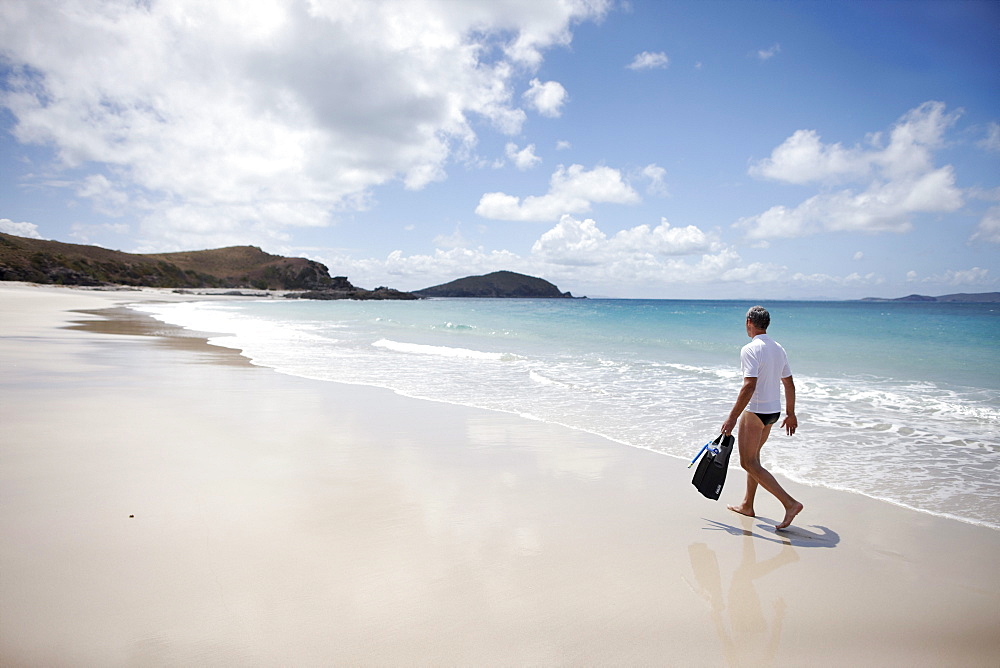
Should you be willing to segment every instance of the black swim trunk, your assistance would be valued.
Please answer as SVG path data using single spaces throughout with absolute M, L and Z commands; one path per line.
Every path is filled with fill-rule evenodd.
M 773 424 L 777 422 L 780 416 L 780 413 L 763 414 L 761 413 L 754 413 L 763 423 L 765 426 Z

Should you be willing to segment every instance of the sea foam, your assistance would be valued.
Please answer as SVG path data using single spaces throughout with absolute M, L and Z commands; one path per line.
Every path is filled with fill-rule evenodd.
M 215 302 L 145 305 L 136 307 L 168 322 L 212 334 L 211 342 L 239 349 L 256 364 L 303 377 L 385 387 L 409 396 L 513 413 L 598 434 L 622 444 L 656 451 L 688 461 L 706 439 L 716 435 L 741 386 L 738 362 L 744 304 L 721 302 L 677 302 L 484 300 L 433 300 L 421 302 Z M 865 305 L 786 303 L 772 309 L 773 334 L 789 352 L 798 392 L 799 433 L 789 439 L 776 424 L 763 453 L 766 463 L 794 480 L 852 491 L 918 509 L 1000 528 L 1000 373 L 996 359 L 996 318 L 983 314 L 979 339 L 969 335 L 969 313 L 963 317 L 964 348 L 951 351 L 921 344 L 911 336 L 907 318 L 938 319 L 940 328 L 949 324 L 931 309 L 890 319 L 901 332 L 883 327 L 869 339 L 830 340 L 829 321 L 866 323 L 872 314 Z M 850 343 L 852 354 L 831 356 L 829 351 Z

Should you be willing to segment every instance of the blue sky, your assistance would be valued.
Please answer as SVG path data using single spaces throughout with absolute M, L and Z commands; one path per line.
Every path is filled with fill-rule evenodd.
M 619 297 L 772 299 L 847 298 L 1000 291 L 1000 2 L 762 2 L 635 0 L 255 0 L 207 3 L 197 0 L 6 0 L 0 7 L 0 231 L 142 253 L 252 244 L 274 253 L 311 257 L 360 286 L 418 289 L 464 276 L 505 269 L 541 276 L 576 294 Z

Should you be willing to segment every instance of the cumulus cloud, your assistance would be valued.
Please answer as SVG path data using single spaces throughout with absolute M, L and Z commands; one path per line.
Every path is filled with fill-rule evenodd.
M 820 183 L 831 184 L 868 178 L 881 173 L 890 178 L 924 173 L 933 168 L 933 150 L 942 146 L 944 134 L 958 119 L 961 112 L 946 113 L 944 103 L 926 102 L 905 114 L 890 131 L 889 141 L 883 145 L 881 133 L 870 135 L 866 144 L 847 148 L 839 144 L 823 144 L 815 130 L 799 130 L 773 150 L 770 157 L 751 165 L 749 173 L 757 177 L 795 184 Z
M 592 219 L 578 220 L 569 215 L 563 215 L 557 225 L 542 235 L 532 246 L 533 253 L 555 264 L 590 266 L 628 262 L 655 263 L 657 257 L 699 254 L 718 249 L 718 244 L 696 226 L 672 227 L 665 218 L 654 228 L 642 225 L 620 231 L 610 238 L 603 233 Z
M 532 246 L 530 259 L 550 275 L 588 283 L 625 287 L 630 291 L 660 292 L 676 286 L 733 282 L 756 284 L 778 281 L 787 275 L 787 268 L 762 262 L 746 264 L 734 249 L 723 245 L 694 226 L 674 227 L 664 220 L 654 228 L 642 225 L 607 236 L 592 219 L 578 220 L 565 215 L 557 225 L 542 235 Z
M 557 225 L 543 234 L 532 248 L 532 252 L 555 264 L 593 266 L 604 264 L 606 260 L 607 236 L 597 228 L 596 222 L 591 219 L 580 221 L 565 214 Z
M 637 70 L 662 68 L 666 68 L 669 64 L 669 59 L 665 53 L 659 52 L 654 53 L 645 51 L 636 55 L 632 62 L 626 66 L 628 69 Z
M 804 184 L 814 182 L 826 182 L 863 177 L 870 173 L 872 166 L 872 152 L 867 152 L 863 148 L 846 149 L 839 144 L 824 145 L 814 130 L 798 130 L 772 151 L 771 156 L 752 165 L 748 171 L 752 176 L 796 184 Z
M 0 221 L 0 232 L 22 237 L 37 239 L 44 238 L 39 234 L 37 225 L 27 222 L 15 222 L 10 219 L 2 218 Z
M 392 275 L 413 289 L 467 275 L 506 269 L 545 277 L 549 280 L 591 285 L 612 283 L 631 291 L 676 283 L 686 285 L 732 281 L 755 283 L 777 280 L 786 276 L 787 270 L 781 267 L 756 263 L 744 265 L 738 254 L 695 226 L 673 227 L 664 219 L 656 226 L 640 225 L 609 236 L 599 229 L 594 220 L 564 216 L 556 225 L 541 235 L 525 256 L 507 251 L 488 251 L 481 248 L 453 247 L 435 249 L 433 254 L 406 255 L 401 251 L 394 251 L 383 261 L 358 262 L 347 258 L 332 264 L 350 267 L 352 277 Z
M 776 206 L 758 215 L 742 219 L 735 226 L 745 228 L 750 239 L 803 236 L 825 231 L 900 232 L 910 231 L 914 214 L 955 211 L 963 205 L 963 193 L 956 187 L 954 169 L 949 165 L 937 169 L 933 163 L 933 150 L 943 145 L 944 132 L 957 120 L 959 112 L 946 113 L 943 103 L 927 102 L 905 114 L 891 130 L 886 143 L 880 134 L 869 136 L 867 144 L 851 147 L 823 143 L 815 131 L 799 130 L 774 149 L 770 157 L 750 166 L 750 174 L 757 177 L 799 185 L 815 184 L 825 189 L 794 207 Z M 858 184 L 858 188 L 834 189 L 845 184 Z
M 458 3 L 424 0 L 261 1 L 244 3 L 237 12 L 225 4 L 186 0 L 124 3 L 113 0 L 5 0 L 0 25 L 0 55 L 8 65 L 0 102 L 14 117 L 13 133 L 20 142 L 52 147 L 62 168 L 81 168 L 103 178 L 86 178 L 72 186 L 100 210 L 135 215 L 153 246 L 204 243 L 205 235 L 234 242 L 261 228 L 278 238 L 291 226 L 328 224 L 334 212 L 366 205 L 373 187 L 397 179 L 413 190 L 444 178 L 447 162 L 470 151 L 483 127 L 510 134 L 518 133 L 526 117 L 514 92 L 541 62 L 544 50 L 571 42 L 570 27 L 581 20 L 599 19 L 610 9 L 610 0 L 571 3 L 545 0 L 524 4 L 474 0 Z M 542 114 L 559 115 L 566 91 L 555 82 L 534 82 L 526 101 Z
M 886 279 L 875 273 L 851 273 L 845 276 L 817 273 L 793 273 L 786 266 L 763 262 L 745 262 L 736 250 L 694 226 L 673 226 L 663 219 L 657 226 L 641 225 L 607 235 L 594 220 L 564 216 L 559 222 L 540 236 L 526 254 L 455 245 L 452 235 L 437 240 L 439 246 L 433 253 L 408 255 L 398 249 L 383 259 L 359 260 L 345 256 L 315 258 L 349 273 L 358 285 L 375 284 L 388 275 L 407 289 L 416 289 L 470 275 L 502 270 L 510 270 L 543 277 L 578 294 L 589 289 L 604 290 L 611 284 L 623 295 L 667 296 L 681 294 L 695 295 L 717 289 L 720 284 L 737 284 L 772 290 L 786 290 L 796 284 L 807 290 L 835 287 L 861 288 L 883 284 Z
M 541 162 L 541 158 L 534 154 L 535 144 L 530 144 L 521 150 L 513 143 L 507 143 L 505 147 L 505 155 L 518 169 L 523 171 L 528 170 L 536 166 Z
M 522 95 L 526 102 L 543 116 L 554 118 L 559 117 L 563 106 L 567 98 L 567 91 L 560 83 L 553 81 L 541 82 L 537 79 L 531 79 L 530 88 Z
M 565 214 L 577 214 L 589 212 L 593 203 L 607 203 L 630 204 L 640 201 L 639 195 L 623 178 L 619 171 L 605 166 L 600 166 L 588 171 L 581 165 L 575 164 L 567 167 L 560 165 L 550 180 L 549 193 L 539 196 L 519 197 L 500 192 L 487 193 L 482 196 L 476 210 L 478 215 L 488 219 L 518 221 L 549 222 L 558 220 Z

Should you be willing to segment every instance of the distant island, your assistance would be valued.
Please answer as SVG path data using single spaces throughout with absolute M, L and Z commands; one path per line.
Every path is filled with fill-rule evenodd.
M 331 277 L 325 264 L 303 258 L 292 258 L 269 254 L 254 246 L 240 246 L 208 250 L 151 254 L 133 254 L 92 246 L 26 238 L 0 233 L 0 281 L 19 281 L 77 286 L 135 286 L 183 289 L 218 288 L 297 291 L 284 295 L 291 298 L 334 299 L 419 299 L 415 295 L 385 287 L 367 290 L 353 286 L 345 276 Z
M 423 297 L 481 298 L 574 298 L 570 292 L 562 292 L 553 284 L 543 279 L 508 271 L 499 271 L 480 276 L 471 276 L 455 280 L 448 283 L 414 291 L 416 295 Z
M 898 298 L 877 298 L 873 297 L 865 298 L 859 301 L 878 302 L 939 302 L 962 303 L 995 303 L 1000 302 L 1000 292 L 989 292 L 985 293 L 960 293 L 937 296 L 937 297 L 914 294 Z

